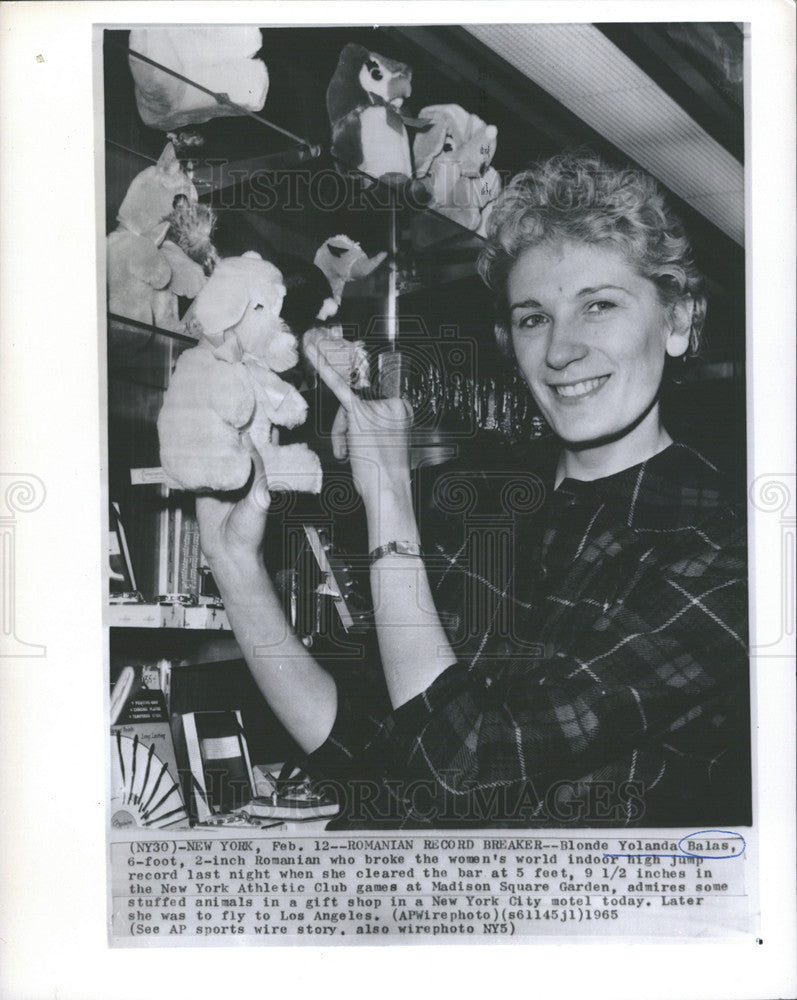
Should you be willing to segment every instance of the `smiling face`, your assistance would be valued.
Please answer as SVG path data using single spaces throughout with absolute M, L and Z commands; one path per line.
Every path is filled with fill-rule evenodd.
M 645 460 L 670 442 L 660 423 L 657 398 L 666 354 L 681 356 L 688 346 L 691 304 L 685 300 L 670 308 L 662 304 L 655 284 L 632 268 L 619 250 L 609 246 L 564 242 L 529 247 L 518 259 L 509 274 L 507 285 L 511 337 L 517 362 L 546 420 L 564 443 L 572 473 L 578 463 L 596 478 Z

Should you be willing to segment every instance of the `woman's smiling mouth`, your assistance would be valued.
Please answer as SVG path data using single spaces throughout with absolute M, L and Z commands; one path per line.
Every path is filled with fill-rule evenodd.
M 610 376 L 605 375 L 594 378 L 571 383 L 550 385 L 551 389 L 558 398 L 581 398 L 594 393 L 602 387 Z

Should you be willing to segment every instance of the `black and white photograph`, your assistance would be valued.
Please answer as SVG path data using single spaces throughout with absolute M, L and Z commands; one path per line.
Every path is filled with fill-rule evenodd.
M 80 36 L 93 96 L 86 149 L 95 214 L 73 245 L 86 246 L 96 272 L 82 406 L 96 409 L 93 483 L 64 452 L 61 478 L 31 463 L 6 469 L 6 655 L 42 673 L 58 642 L 25 623 L 31 599 L 15 577 L 35 516 L 66 483 L 91 498 L 84 544 L 91 548 L 92 674 L 63 658 L 87 711 L 63 721 L 93 747 L 75 767 L 93 775 L 91 838 L 97 854 L 96 935 L 109 969 L 129 956 L 168 962 L 195 954 L 282 955 L 402 954 L 372 946 L 421 946 L 425 956 L 459 946 L 573 947 L 734 948 L 759 962 L 769 943 L 784 990 L 788 965 L 771 899 L 793 899 L 793 870 L 766 840 L 781 814 L 780 844 L 793 843 L 793 789 L 765 755 L 794 745 L 786 674 L 794 645 L 794 474 L 783 446 L 793 438 L 793 325 L 766 350 L 768 311 L 782 324 L 794 246 L 778 251 L 759 223 L 782 201 L 780 239 L 793 221 L 793 190 L 760 194 L 754 170 L 768 119 L 751 84 L 783 10 L 772 0 L 760 19 L 713 4 L 617 4 L 539 5 L 521 22 L 506 4 L 440 17 L 430 8 L 353 5 L 305 5 L 305 18 L 265 5 L 184 5 L 170 18 L 155 4 L 99 5 Z M 780 286 L 762 284 L 756 255 L 762 246 L 780 266 Z M 636 996 L 692 996 L 669 979 Z M 86 574 L 73 563 L 59 600 Z M 97 996 L 134 996 L 106 979 Z M 703 978 L 699 996 L 732 995 Z M 774 144 L 771 167 L 794 158 Z M 596 990 L 631 995 L 607 979 Z
M 743 30 L 729 23 L 358 28 L 153 27 L 103 33 L 108 320 L 109 498 L 125 527 L 136 586 L 113 596 L 111 640 L 114 685 L 142 661 L 128 692 L 159 690 L 182 745 L 187 712 L 225 712 L 231 727 L 197 743 L 228 759 L 229 741 L 245 741 L 279 796 L 281 768 L 289 791 L 339 803 L 332 829 L 426 829 L 474 827 L 731 827 L 751 825 L 746 531 Z M 195 817 L 250 808 L 250 770 L 217 766 L 205 781 L 183 766 L 185 807 Z M 120 758 L 120 825 L 141 807 L 141 825 L 155 824 Z M 166 827 L 183 825 L 187 811 L 176 806 Z M 582 93 L 585 78 L 611 97 Z

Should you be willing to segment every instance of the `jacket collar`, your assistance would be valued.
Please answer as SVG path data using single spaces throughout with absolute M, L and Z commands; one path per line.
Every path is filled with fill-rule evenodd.
M 724 477 L 708 459 L 684 443 L 676 442 L 646 461 L 605 478 L 586 482 L 565 478 L 553 495 L 563 502 L 583 502 L 592 505 L 602 504 L 614 511 L 627 526 L 640 529 L 684 527 L 704 519 L 707 515 L 728 504 L 730 498 Z

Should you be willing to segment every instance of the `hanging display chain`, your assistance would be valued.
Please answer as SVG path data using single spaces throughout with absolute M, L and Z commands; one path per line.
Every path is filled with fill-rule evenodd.
M 310 158 L 317 158 L 321 153 L 321 147 L 311 143 L 307 140 L 294 134 L 231 100 L 226 94 L 218 93 L 134 50 L 124 46 L 110 43 L 115 48 L 158 69 L 208 95 L 221 105 L 231 108 L 241 115 L 249 117 L 289 138 L 298 144 L 307 148 L 310 153 Z

